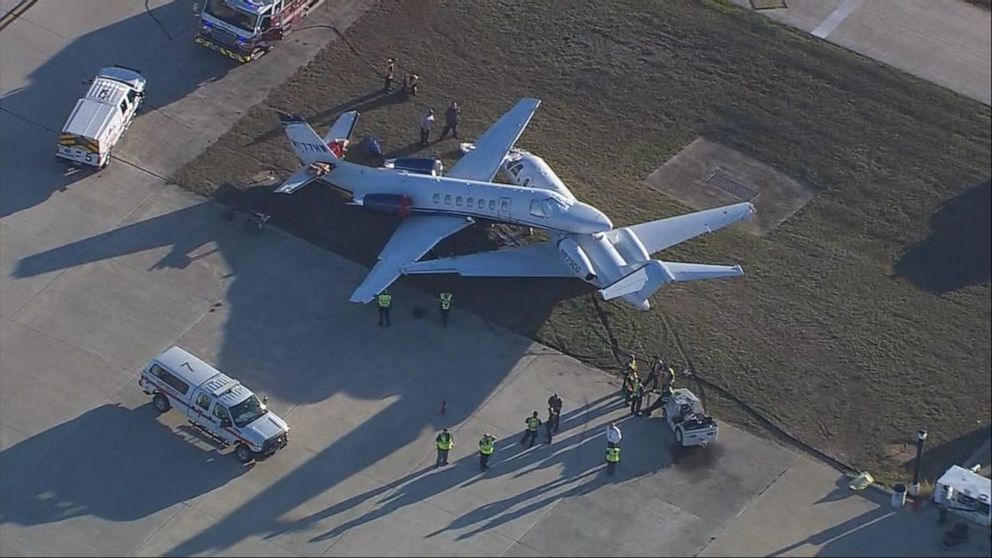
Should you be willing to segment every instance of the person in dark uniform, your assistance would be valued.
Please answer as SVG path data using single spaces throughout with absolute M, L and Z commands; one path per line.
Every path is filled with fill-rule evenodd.
M 461 111 L 457 102 L 453 101 L 445 113 L 446 124 L 441 134 L 439 141 L 445 139 L 449 131 L 450 131 L 455 139 L 458 139 L 458 125 L 460 121 L 460 115 Z
M 548 398 L 548 410 L 549 414 L 548 419 L 548 423 L 553 425 L 553 430 L 556 434 L 558 432 L 560 420 L 560 415 L 563 403 L 562 399 L 560 397 L 557 392 Z

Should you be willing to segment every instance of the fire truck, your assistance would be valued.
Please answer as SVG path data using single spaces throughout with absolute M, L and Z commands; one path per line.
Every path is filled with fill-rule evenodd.
M 200 27 L 195 37 L 196 43 L 217 51 L 241 63 L 245 63 L 258 58 L 270 51 L 276 43 L 284 38 L 296 24 L 324 2 L 324 0 L 202 0 L 202 5 L 197 5 L 195 9 L 200 21 Z

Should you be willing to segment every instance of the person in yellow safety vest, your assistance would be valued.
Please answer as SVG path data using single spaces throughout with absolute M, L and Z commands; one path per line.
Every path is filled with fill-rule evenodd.
M 479 441 L 480 455 L 480 467 L 482 471 L 489 469 L 488 460 L 495 450 L 494 444 L 496 437 L 487 432 L 483 436 Z
M 633 388 L 631 396 L 631 414 L 634 416 L 641 416 L 641 408 L 645 391 L 643 385 L 639 382 L 635 382 Z
M 633 389 L 635 383 L 640 381 L 638 374 L 638 368 L 636 358 L 633 353 L 628 353 L 626 361 L 623 370 L 624 377 L 622 386 L 624 393 L 626 403 L 629 403 Z
M 440 303 L 440 314 L 442 327 L 446 327 L 448 323 L 448 319 L 451 307 L 451 304 L 453 296 L 450 292 L 445 291 L 440 293 L 439 299 Z
M 521 441 L 521 445 L 526 445 L 529 438 L 530 442 L 528 447 L 532 447 L 534 445 L 537 435 L 538 430 L 542 422 L 538 417 L 538 412 L 534 411 L 531 417 L 526 418 L 526 429 L 523 437 Z
M 606 450 L 607 475 L 612 476 L 614 473 L 616 465 L 620 460 L 620 447 L 608 447 Z
M 436 467 L 448 464 L 448 453 L 454 444 L 453 439 L 453 435 L 445 428 L 443 428 L 441 433 L 438 434 L 436 438 L 437 454 Z
M 377 296 L 378 316 L 379 314 L 378 326 L 390 327 L 390 319 L 389 312 L 391 304 L 391 295 L 386 289 Z

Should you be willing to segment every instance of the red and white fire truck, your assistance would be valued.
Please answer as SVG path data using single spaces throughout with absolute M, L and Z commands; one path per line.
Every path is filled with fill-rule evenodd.
M 196 43 L 217 51 L 233 59 L 243 63 L 256 59 L 270 51 L 276 43 L 284 38 L 296 24 L 324 2 L 324 0 L 202 0 L 202 5 L 197 5 L 196 12 L 200 21 L 200 28 L 195 37 Z

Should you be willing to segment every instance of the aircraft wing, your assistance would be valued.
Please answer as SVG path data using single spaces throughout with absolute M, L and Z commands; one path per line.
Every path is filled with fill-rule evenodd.
M 463 276 L 474 277 L 574 277 L 574 274 L 557 253 L 555 246 L 549 242 L 534 245 L 479 253 L 462 256 L 449 257 L 410 263 L 403 267 L 403 274 L 456 273 Z
M 337 141 L 350 139 L 357 123 L 359 112 L 353 110 L 341 114 L 322 139 L 327 144 Z
M 639 238 L 650 255 L 705 233 L 712 232 L 734 223 L 754 213 L 754 207 L 749 202 L 744 202 L 664 219 L 633 225 L 625 228 L 631 231 Z M 615 232 L 610 239 L 615 240 Z
M 471 224 L 473 220 L 466 217 L 446 215 L 414 215 L 404 219 L 381 252 L 375 265 L 350 298 L 351 302 L 367 303 L 371 301 L 401 275 L 403 266 L 420 258 L 441 240 Z
M 447 177 L 489 182 L 493 180 L 504 158 L 520 136 L 540 104 L 540 99 L 524 98 L 495 122 L 475 143 L 473 149 L 467 153 L 446 173 Z

